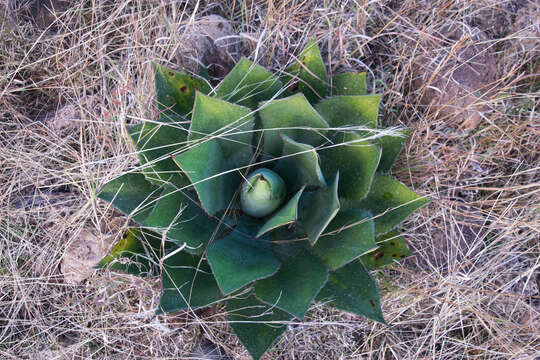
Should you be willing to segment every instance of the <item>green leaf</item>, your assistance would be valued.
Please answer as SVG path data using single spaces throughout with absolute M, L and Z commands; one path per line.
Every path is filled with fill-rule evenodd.
M 338 191 L 339 173 L 336 173 L 333 181 L 328 187 L 322 188 L 312 192 L 307 193 L 302 199 L 300 206 L 300 215 L 299 224 L 306 233 L 309 241 L 312 246 L 316 243 L 322 233 L 338 212 L 340 208 L 338 196 Z
M 141 173 L 129 172 L 118 177 L 110 181 L 101 187 L 97 197 L 110 203 L 116 208 L 126 215 L 130 216 L 136 222 L 141 223 L 149 215 L 156 203 L 156 200 L 161 192 L 161 188 L 152 184 L 146 180 L 145 176 Z
M 336 96 L 325 99 L 316 105 L 316 109 L 328 123 L 331 127 L 358 126 L 362 126 L 370 128 L 375 128 L 377 124 L 378 111 L 381 97 L 380 95 L 371 95 L 369 96 Z
M 399 130 L 404 136 L 384 136 L 376 139 L 376 143 L 381 147 L 382 153 L 380 161 L 377 170 L 379 172 L 388 172 L 391 168 L 393 164 L 400 152 L 404 144 L 407 139 L 408 131 L 406 130 Z
M 353 262 L 348 265 L 334 272 L 330 273 L 328 281 L 317 297 L 318 301 L 328 301 L 337 308 L 352 313 L 365 316 L 370 319 L 386 324 L 382 312 L 380 302 L 380 298 L 376 283 L 361 263 L 357 262 Z
M 168 228 L 173 222 L 177 216 L 181 211 L 182 200 L 185 196 L 178 190 L 171 187 L 165 187 L 160 195 L 156 200 L 156 204 L 149 215 L 141 224 L 143 227 L 152 228 L 157 231 Z
M 256 280 L 271 276 L 278 270 L 280 263 L 271 250 L 270 244 L 267 238 L 255 239 L 251 234 L 251 230 L 246 234 L 242 228 L 239 230 L 237 229 L 227 236 L 222 239 L 215 241 L 208 246 L 206 255 L 220 288 L 225 295 L 244 286 Z
M 359 209 L 353 209 L 346 211 L 340 211 L 327 228 L 326 234 L 320 237 L 317 243 L 313 246 L 312 251 L 323 260 L 330 270 L 335 270 L 349 263 L 364 254 L 374 250 L 377 246 L 375 241 L 373 220 L 369 220 L 372 214 Z
M 284 310 L 298 318 L 302 319 L 315 297 L 324 285 L 328 277 L 328 271 L 322 262 L 317 258 L 311 254 L 299 244 L 293 244 L 299 248 L 295 257 L 284 262 L 276 275 L 266 279 L 260 280 L 255 283 L 255 294 L 260 300 Z M 283 247 L 285 245 L 275 245 Z
M 336 143 L 319 151 L 323 173 L 326 177 L 339 171 L 340 172 L 339 197 L 347 199 L 360 199 L 366 196 L 369 190 L 381 156 L 381 149 L 368 141 L 363 141 L 360 135 L 353 133 L 339 133 L 335 139 L 339 139 Z
M 191 125 L 189 133 L 188 140 L 192 141 L 204 138 L 208 136 L 218 136 L 218 140 L 220 145 L 223 158 L 235 166 L 243 166 L 249 164 L 253 153 L 251 145 L 252 134 L 254 123 L 254 118 L 249 108 L 234 104 L 198 93 L 196 97 L 193 112 Z
M 365 255 L 360 258 L 361 262 L 369 269 L 376 269 L 395 262 L 413 254 L 408 248 L 405 240 L 397 231 L 393 230 L 383 235 L 377 237 L 376 241 L 379 248 L 375 251 Z
M 186 145 L 187 135 L 187 130 L 183 128 L 181 123 L 182 119 L 177 117 L 178 122 L 157 121 L 156 123 L 145 123 L 127 127 L 127 131 L 137 152 L 137 155 L 142 166 L 144 174 L 148 180 L 158 185 L 162 185 L 165 183 L 171 183 L 180 188 L 189 184 L 188 180 L 182 173 L 171 158 L 171 154 L 176 152 Z
M 178 165 L 185 173 L 189 178 L 197 193 L 203 207 L 209 215 L 214 215 L 219 211 L 226 209 L 230 204 L 237 188 L 240 184 L 240 178 L 237 172 L 231 172 L 226 156 L 225 152 L 223 152 L 218 139 L 212 139 L 196 145 L 189 150 L 175 156 L 174 158 Z
M 208 216 L 196 201 L 181 192 L 177 192 L 170 198 L 170 202 L 177 201 L 177 204 L 171 205 L 172 211 L 167 215 L 165 208 L 163 213 L 165 218 L 169 218 L 170 214 L 174 213 L 174 208 L 179 207 L 181 212 L 180 215 L 167 231 L 166 236 L 172 240 L 179 246 L 185 246 L 185 251 L 198 255 L 202 254 L 211 239 L 218 238 L 222 231 L 227 231 L 231 224 L 219 224 L 218 220 Z M 155 218 L 159 218 L 159 214 L 155 213 Z M 159 203 L 154 211 L 158 210 Z M 149 217 L 153 217 L 154 213 L 153 214 Z
M 216 96 L 226 101 L 253 108 L 255 108 L 259 102 L 268 100 L 278 93 L 281 88 L 281 83 L 277 77 L 263 67 L 250 61 L 246 58 L 242 58 L 231 71 L 222 81 L 216 89 Z
M 293 94 L 297 90 L 305 95 L 310 103 L 315 103 L 326 96 L 328 92 L 328 81 L 326 69 L 317 44 L 313 38 L 303 50 L 299 57 L 299 61 L 285 70 L 286 73 L 283 77 L 285 83 L 289 83 L 289 89 L 286 95 Z M 299 78 L 296 90 L 296 81 L 290 81 L 297 76 Z
M 318 186 L 316 187 L 326 186 L 325 180 L 319 165 L 319 157 L 313 146 L 297 142 L 285 135 L 281 134 L 283 145 L 283 157 L 277 163 L 274 169 L 284 180 L 289 190 L 295 190 L 303 186 Z
M 290 321 L 292 316 L 278 309 L 269 306 L 256 299 L 254 295 L 246 298 L 234 298 L 227 301 L 227 320 L 235 333 L 251 355 L 254 360 L 258 360 L 276 340 L 280 337 L 287 327 L 286 323 Z
M 268 155 L 274 157 L 280 156 L 282 152 L 283 144 L 280 134 L 284 134 L 296 141 L 308 144 L 314 146 L 320 145 L 324 140 L 323 134 L 328 126 L 326 122 L 315 110 L 306 99 L 302 93 L 285 98 L 271 101 L 262 107 L 259 112 L 264 132 L 264 152 Z
M 376 234 L 383 234 L 391 230 L 416 210 L 428 203 L 429 199 L 419 196 L 400 182 L 387 175 L 377 174 L 374 179 L 372 186 L 368 195 L 365 199 L 359 202 L 360 207 L 370 210 L 375 218 L 375 230 Z
M 169 312 L 173 312 L 186 309 L 192 309 L 207 306 L 220 300 L 221 296 L 219 289 L 207 263 L 199 257 L 181 251 L 167 257 L 163 263 L 162 282 L 162 293 L 160 299 L 160 303 L 157 313 Z
M 332 77 L 332 87 L 331 89 L 332 95 L 366 95 L 367 92 L 366 87 L 366 72 L 360 73 L 349 73 L 337 74 Z
M 136 228 L 131 228 L 126 231 L 124 235 L 117 243 L 110 253 L 101 260 L 97 265 L 97 267 L 105 268 L 106 267 L 113 270 L 122 271 L 131 274 L 140 276 L 157 274 L 157 264 L 162 256 L 161 245 L 161 236 L 148 230 Z
M 207 81 L 201 77 L 196 77 L 170 70 L 154 62 L 152 63 L 155 75 L 156 100 L 160 111 L 162 115 L 186 115 L 192 111 L 196 90 L 206 94 L 210 92 L 211 88 Z
M 303 186 L 292 198 L 267 220 L 263 226 L 261 227 L 256 236 L 257 238 L 261 236 L 267 232 L 282 226 L 293 223 L 297 220 L 298 206 L 299 201 L 303 191 L 305 190 Z

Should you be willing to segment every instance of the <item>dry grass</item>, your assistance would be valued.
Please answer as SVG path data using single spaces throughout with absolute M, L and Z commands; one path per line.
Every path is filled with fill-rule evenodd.
M 180 26 L 201 15 L 219 14 L 231 20 L 245 55 L 275 69 L 281 69 L 315 35 L 319 40 L 326 61 L 334 72 L 350 69 L 368 72 L 369 90 L 383 93 L 385 123 L 411 127 L 411 137 L 393 173 L 433 202 L 402 225 L 417 257 L 378 273 L 388 327 L 318 305 L 310 310 L 305 322 L 293 325 L 266 359 L 462 359 L 534 359 L 540 347 L 540 243 L 540 124 L 538 116 L 538 41 L 532 26 L 513 29 L 517 9 L 527 1 L 317 1 L 278 1 L 176 2 L 135 0 L 118 2 L 90 1 L 80 3 L 60 13 L 50 29 L 39 29 L 20 13 L 24 2 L 6 1 L 0 15 L 0 358 L 131 358 L 186 358 L 203 337 L 219 345 L 229 356 L 240 359 L 248 356 L 224 321 L 223 312 L 185 316 L 153 317 L 160 290 L 154 282 L 100 270 L 80 286 L 65 285 L 58 267 L 63 253 L 86 226 L 98 228 L 109 215 L 94 197 L 95 188 L 136 162 L 125 136 L 123 123 L 153 118 L 151 59 L 174 66 L 179 46 Z M 430 115 L 415 99 L 409 71 L 424 33 L 449 21 L 484 26 L 497 61 L 497 92 L 481 101 L 489 106 L 479 127 L 468 133 Z M 55 131 L 43 124 L 53 111 L 69 103 L 77 114 L 74 125 Z M 496 21 L 509 21 L 498 28 Z

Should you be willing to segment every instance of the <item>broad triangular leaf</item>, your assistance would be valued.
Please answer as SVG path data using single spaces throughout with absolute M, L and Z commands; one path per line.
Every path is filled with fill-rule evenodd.
M 361 263 L 355 261 L 344 267 L 334 272 L 330 273 L 327 284 L 321 291 L 317 297 L 318 301 L 328 301 L 337 308 L 352 313 L 364 316 L 373 320 L 386 324 L 382 314 L 380 303 L 380 298 L 376 282 L 372 278 L 369 273 Z
M 376 241 L 379 248 L 372 252 L 362 256 L 360 259 L 363 264 L 369 269 L 376 269 L 395 262 L 412 255 L 412 253 L 408 248 L 405 240 L 397 231 L 393 230 L 383 235 L 377 237 Z
M 302 199 L 300 206 L 300 215 L 299 224 L 308 237 L 309 242 L 313 246 L 317 241 L 322 233 L 338 212 L 340 208 L 338 196 L 338 191 L 339 173 L 336 173 L 333 182 L 327 187 L 318 189 L 305 195 Z
M 366 72 L 360 73 L 347 73 L 337 74 L 332 77 L 331 95 L 366 95 Z
M 401 130 L 398 132 L 402 133 L 402 136 L 385 136 L 377 138 L 375 141 L 382 149 L 382 153 L 380 161 L 377 170 L 379 172 L 388 172 L 391 168 L 393 164 L 400 152 L 407 138 L 408 130 Z
M 298 94 L 282 99 L 274 100 L 263 106 L 259 112 L 264 133 L 264 153 L 269 156 L 276 157 L 280 156 L 282 152 L 283 144 L 280 134 L 281 132 L 295 141 L 300 142 L 314 146 L 320 145 L 324 140 L 323 134 L 328 126 L 326 122 L 315 110 L 306 99 L 303 94 Z
M 278 270 L 280 263 L 272 251 L 267 237 L 263 237 L 259 239 L 255 239 L 251 232 L 245 234 L 244 229 L 237 229 L 222 239 L 215 241 L 208 246 L 206 255 L 216 279 L 223 293 L 227 294 L 244 286 L 254 281 L 271 276 Z
M 192 309 L 207 306 L 220 300 L 221 296 L 219 289 L 207 263 L 199 257 L 180 251 L 166 258 L 163 265 L 162 276 L 162 291 L 158 313 L 167 312 L 172 312 L 189 308 Z
M 326 282 L 328 275 L 328 271 L 322 262 L 316 257 L 312 255 L 299 244 L 286 244 L 280 245 L 278 244 L 274 246 L 288 247 L 295 246 L 299 248 L 296 252 L 296 256 L 283 262 L 279 271 L 272 277 L 255 282 L 255 293 L 258 298 L 265 302 L 288 312 L 301 320 L 311 304 L 322 287 Z
M 156 200 L 161 192 L 161 188 L 148 182 L 143 174 L 135 172 L 129 172 L 114 179 L 102 186 L 97 196 L 99 198 L 109 202 L 116 208 L 126 215 L 130 216 L 136 222 L 141 223 L 149 215 L 156 203 Z
M 368 96 L 336 96 L 325 99 L 316 105 L 316 109 L 325 119 L 331 127 L 361 126 L 371 128 L 375 128 L 377 124 L 378 111 L 381 95 L 370 95 Z
M 259 102 L 268 100 L 278 93 L 281 87 L 281 81 L 269 71 L 261 66 L 250 61 L 243 57 L 222 81 L 216 89 L 216 96 L 226 101 L 253 108 L 255 108 Z
M 197 144 L 192 148 L 174 157 L 178 165 L 190 179 L 197 193 L 203 207 L 209 215 L 214 215 L 219 211 L 224 210 L 230 205 L 236 190 L 240 183 L 240 178 L 236 171 L 231 172 L 228 160 L 220 145 L 219 140 L 214 138 Z
M 207 81 L 203 77 L 192 76 L 174 71 L 154 62 L 152 63 L 155 75 L 156 100 L 160 111 L 162 115 L 186 115 L 192 111 L 196 90 L 206 94 L 210 92 L 211 88 Z
M 358 199 L 366 196 L 371 186 L 379 161 L 381 154 L 381 148 L 368 141 L 364 141 L 360 135 L 353 133 L 337 133 L 335 144 L 320 150 L 321 164 L 323 174 L 327 177 L 340 171 L 339 194 L 340 198 L 351 199 Z
M 373 220 L 370 220 L 371 214 L 365 211 L 358 209 L 339 212 L 327 228 L 325 233 L 312 248 L 313 252 L 322 259 L 331 270 L 336 270 L 366 253 L 374 250 L 377 246 L 375 241 Z
M 292 316 L 287 313 L 275 308 L 261 302 L 252 295 L 246 298 L 234 298 L 227 301 L 227 320 L 235 333 L 251 355 L 254 360 L 258 360 L 285 330 Z
M 298 208 L 298 204 L 304 188 L 301 188 L 291 199 L 276 212 L 270 216 L 258 232 L 256 236 L 257 238 L 261 236 L 267 232 L 282 226 L 293 223 L 297 220 Z
M 282 158 L 277 163 L 274 169 L 284 180 L 289 190 L 293 191 L 302 186 L 315 186 L 317 187 L 326 186 L 325 180 L 319 165 L 319 157 L 314 147 L 310 145 L 297 142 L 282 133 L 283 149 Z
M 361 208 L 369 209 L 375 218 L 375 230 L 376 234 L 383 234 L 391 230 L 412 213 L 429 202 L 429 199 L 419 196 L 400 182 L 387 175 L 377 174 L 374 179 L 368 196 L 357 205 Z

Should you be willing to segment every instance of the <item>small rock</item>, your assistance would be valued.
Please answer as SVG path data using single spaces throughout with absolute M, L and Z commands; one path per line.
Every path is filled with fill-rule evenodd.
M 97 104 L 97 98 L 93 96 L 87 96 L 89 97 L 81 98 L 80 105 L 74 104 L 66 104 L 60 107 L 53 113 L 47 115 L 42 122 L 51 129 L 56 131 L 64 129 L 72 129 L 77 127 L 83 120 L 83 116 L 81 112 L 81 108 L 85 108 L 89 109 Z
M 208 71 L 211 77 L 223 77 L 230 71 L 238 59 L 239 49 L 237 35 L 229 21 L 222 17 L 217 15 L 205 16 L 194 22 L 181 27 L 179 43 L 180 47 L 178 55 L 179 63 L 185 70 L 199 73 L 200 64 L 204 64 L 208 66 Z
M 423 50 L 412 60 L 412 87 L 421 104 L 427 107 L 428 111 L 450 123 L 455 123 L 467 129 L 473 129 L 478 125 L 481 119 L 480 113 L 487 109 L 485 102 L 494 91 L 497 70 L 494 56 L 486 35 L 478 29 L 469 27 L 464 24 L 451 23 L 444 26 L 438 30 L 426 35 L 418 48 Z

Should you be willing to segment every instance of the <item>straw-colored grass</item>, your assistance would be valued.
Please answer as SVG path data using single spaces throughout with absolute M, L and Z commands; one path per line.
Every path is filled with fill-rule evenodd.
M 209 14 L 218 14 L 232 21 L 241 54 L 275 70 L 283 69 L 312 37 L 316 37 L 331 71 L 368 71 L 369 91 L 383 93 L 382 121 L 387 125 L 406 126 L 413 131 L 394 169 L 394 175 L 419 193 L 432 198 L 432 203 L 401 224 L 416 256 L 399 265 L 377 272 L 388 327 L 318 304 L 309 311 L 304 322 L 293 324 L 265 359 L 535 359 L 540 348 L 540 121 L 538 115 L 539 25 L 533 17 L 528 21 L 519 9 L 535 2 L 475 0 L 333 1 L 311 0 L 201 2 L 197 1 L 84 1 L 59 12 L 50 27 L 36 26 L 23 8 L 27 2 L 5 0 L 0 6 L 0 357 L 50 359 L 122 359 L 187 358 L 204 338 L 212 342 L 231 358 L 246 359 L 247 354 L 226 323 L 223 308 L 189 314 L 156 317 L 153 312 L 159 300 L 159 284 L 154 280 L 141 279 L 103 270 L 95 271 L 82 285 L 65 284 L 59 265 L 66 250 L 86 228 L 99 229 L 113 216 L 106 205 L 95 198 L 95 188 L 137 162 L 124 130 L 124 124 L 154 118 L 152 60 L 174 67 L 180 50 L 183 25 Z M 419 42 L 430 31 L 450 22 L 484 27 L 497 62 L 496 92 L 478 100 L 488 106 L 478 127 L 468 132 L 435 116 L 417 103 L 417 93 L 424 89 L 412 89 L 410 71 L 413 60 L 422 50 Z M 52 128 L 48 119 L 65 104 L 72 106 L 67 127 Z M 112 230 L 118 237 L 125 228 L 125 224 Z

